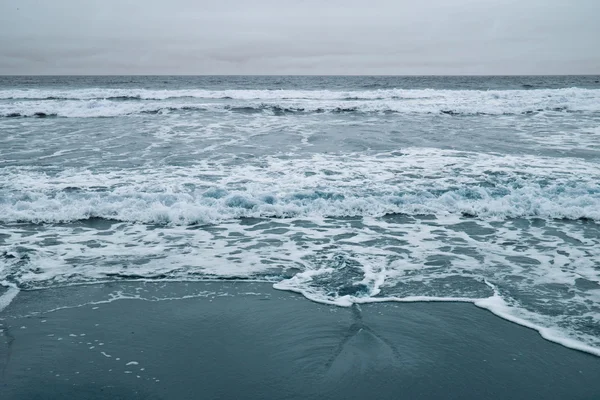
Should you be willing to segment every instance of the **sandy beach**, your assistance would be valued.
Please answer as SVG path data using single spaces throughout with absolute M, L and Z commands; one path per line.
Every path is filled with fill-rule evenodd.
M 266 399 L 507 399 L 593 399 L 600 394 L 600 360 L 595 356 L 565 348 L 545 340 L 536 332 L 508 322 L 470 304 L 450 303 L 381 303 L 346 308 L 317 304 L 295 294 L 279 291 L 264 283 L 212 282 L 206 283 L 120 283 L 20 292 L 2 313 L 0 358 L 2 399 Z

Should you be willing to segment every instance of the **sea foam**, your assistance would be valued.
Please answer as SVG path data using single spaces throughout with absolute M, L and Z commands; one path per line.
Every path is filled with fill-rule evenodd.
M 93 89 L 53 90 L 42 89 L 28 90 L 1 90 L 0 117 L 29 117 L 52 116 L 77 118 L 110 117 L 153 113 L 217 111 L 228 112 L 303 113 L 386 113 L 469 115 L 494 115 L 569 112 L 600 112 L 600 89 L 558 89 L 489 91 L 461 90 L 409 90 L 393 89 L 372 91 L 286 90 L 227 90 L 221 91 L 193 90 Z
M 386 214 L 433 215 L 457 214 L 496 219 L 527 217 L 600 220 L 600 170 L 597 164 L 575 159 L 561 159 L 530 156 L 510 156 L 425 149 L 408 149 L 404 152 L 356 157 L 351 156 L 315 155 L 309 158 L 289 159 L 270 157 L 238 165 L 215 165 L 207 161 L 191 167 L 90 171 L 86 169 L 65 170 L 55 175 L 29 168 L 9 167 L 3 169 L 0 176 L 5 183 L 0 190 L 0 222 L 63 222 L 98 218 L 134 222 L 183 225 L 212 223 L 244 217 L 310 217 L 381 216 Z

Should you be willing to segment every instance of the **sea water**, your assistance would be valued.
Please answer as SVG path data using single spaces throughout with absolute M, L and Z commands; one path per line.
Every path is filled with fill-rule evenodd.
M 538 330 L 545 338 L 600 356 L 600 77 L 117 77 L 108 77 L 0 77 L 0 282 L 7 288 L 0 300 L 4 308 L 19 291 L 124 280 L 161 281 L 243 280 L 272 282 L 276 288 L 298 292 L 315 301 L 346 306 L 356 303 L 387 301 L 469 301 L 509 320 Z

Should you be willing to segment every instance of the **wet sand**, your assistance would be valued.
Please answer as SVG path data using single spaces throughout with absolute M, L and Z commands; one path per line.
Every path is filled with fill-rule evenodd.
M 210 283 L 170 283 L 164 284 L 122 283 L 22 292 L 0 313 L 0 391 L 2 400 L 25 399 L 430 399 L 600 399 L 600 358 L 546 341 L 535 331 L 510 323 L 470 304 L 452 303 L 385 303 L 342 308 L 314 303 L 296 294 L 274 290 L 271 285 L 259 283 L 214 282 Z

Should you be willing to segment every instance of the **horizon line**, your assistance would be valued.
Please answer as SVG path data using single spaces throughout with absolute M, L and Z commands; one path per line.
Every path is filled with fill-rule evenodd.
M 589 77 L 600 76 L 600 72 L 596 74 L 463 74 L 388 74 L 0 74 L 0 77 L 114 77 L 118 76 L 137 77 L 565 77 L 569 76 L 578 77 Z

